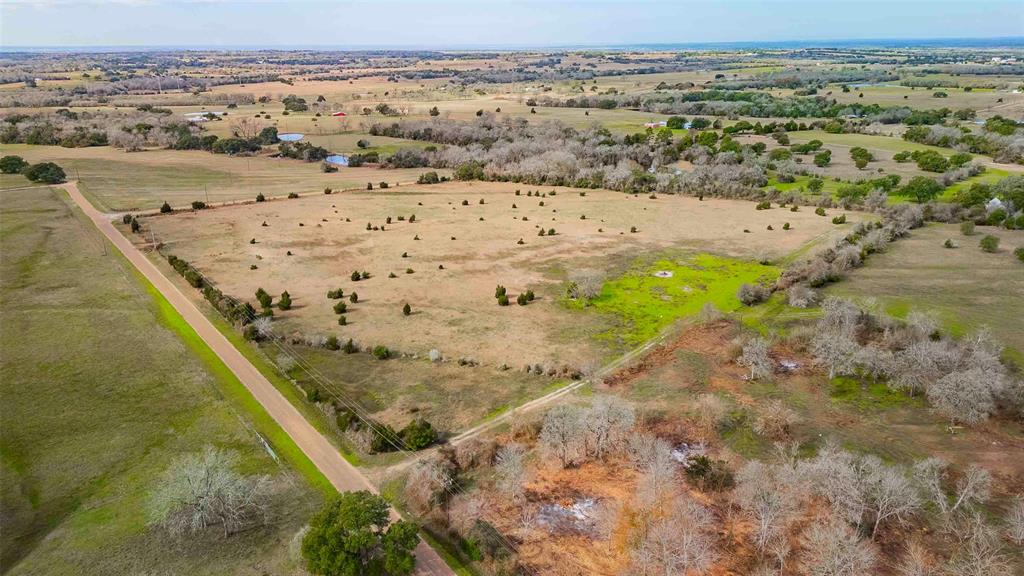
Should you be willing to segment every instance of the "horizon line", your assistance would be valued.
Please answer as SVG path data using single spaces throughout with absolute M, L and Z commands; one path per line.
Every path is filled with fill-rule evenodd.
M 119 50 L 140 51 L 295 51 L 308 50 L 331 51 L 377 51 L 381 50 L 454 52 L 463 51 L 570 50 L 626 50 L 639 48 L 706 47 L 740 47 L 753 48 L 786 45 L 790 48 L 811 47 L 817 48 L 848 47 L 852 44 L 912 48 L 924 45 L 915 43 L 930 43 L 932 47 L 944 47 L 935 43 L 954 42 L 988 43 L 991 48 L 1017 47 L 1024 48 L 1024 35 L 1011 36 L 969 37 L 909 37 L 758 40 L 697 41 L 687 42 L 646 42 L 599 44 L 583 44 L 579 43 L 563 44 L 552 43 L 542 44 L 385 44 L 211 44 L 99 44 L 77 45 L 0 45 L 0 53 L 42 51 L 115 51 Z M 1005 46 L 997 43 L 1008 42 Z M 965 47 L 950 45 L 945 47 Z

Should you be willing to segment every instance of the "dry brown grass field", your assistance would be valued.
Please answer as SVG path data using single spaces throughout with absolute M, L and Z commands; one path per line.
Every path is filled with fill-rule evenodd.
M 566 276 L 581 269 L 604 269 L 610 260 L 630 260 L 642 254 L 670 248 L 750 259 L 763 252 L 777 260 L 810 242 L 845 231 L 809 210 L 792 213 L 787 210 L 756 211 L 750 202 L 663 196 L 653 199 L 610 191 L 540 188 L 547 198 L 527 197 L 528 186 L 494 183 L 450 183 L 431 186 L 403 186 L 386 190 L 360 191 L 154 217 L 145 220 L 166 251 L 190 261 L 227 293 L 249 299 L 260 286 L 274 296 L 287 289 L 295 302 L 293 310 L 278 313 L 276 321 L 285 332 L 339 333 L 368 345 L 383 344 L 398 350 L 423 355 L 435 347 L 448 356 L 472 356 L 489 364 L 562 363 L 578 364 L 599 354 L 588 340 L 560 337 L 581 318 L 558 304 Z M 339 327 L 326 291 L 339 288 L 359 294 L 359 303 L 349 303 L 348 326 Z M 512 297 L 531 288 L 539 298 L 527 306 L 498 307 L 493 295 L 497 284 L 505 285 Z M 352 271 L 368 271 L 372 278 L 351 282 Z M 413 314 L 405 318 L 401 312 L 404 303 L 412 305 Z M 558 234 L 538 236 L 540 230 L 554 228 Z M 792 230 L 782 231 L 783 223 L 791 222 Z

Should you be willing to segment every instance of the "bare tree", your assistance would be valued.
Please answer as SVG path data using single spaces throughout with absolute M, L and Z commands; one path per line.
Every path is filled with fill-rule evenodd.
M 253 325 L 260 336 L 266 338 L 271 336 L 273 332 L 272 325 L 272 319 L 267 316 L 261 316 L 253 321 Z
M 447 508 L 448 518 L 448 524 L 464 537 L 468 535 L 471 529 L 475 526 L 476 522 L 484 516 L 484 502 L 479 496 L 475 495 L 458 494 L 452 498 Z
M 712 516 L 707 510 L 690 499 L 684 497 L 677 501 L 669 514 L 652 522 L 647 528 L 631 552 L 633 572 L 642 575 L 660 575 L 671 576 L 687 574 L 704 574 L 717 557 L 714 547 Z
M 935 505 L 941 514 L 946 514 L 949 510 L 949 503 L 944 487 L 948 474 L 948 463 L 940 458 L 931 457 L 915 463 L 913 472 L 914 480 L 925 499 Z
M 602 396 L 595 400 L 584 416 L 584 424 L 586 432 L 586 448 L 588 455 L 602 460 L 610 452 L 621 449 L 624 445 L 629 431 L 633 428 L 635 421 L 635 415 L 633 407 L 615 396 Z
M 867 505 L 867 510 L 874 518 L 871 535 L 873 540 L 881 525 L 891 520 L 901 523 L 919 508 L 920 502 L 912 484 L 900 469 L 883 464 L 876 456 L 866 456 L 861 458 L 865 472 L 863 479 Z
M 149 513 L 150 522 L 162 526 L 175 536 L 196 533 L 211 525 L 220 525 L 227 536 L 258 522 L 266 522 L 269 497 L 269 478 L 265 476 L 245 476 L 235 471 L 237 458 L 234 453 L 208 446 L 202 452 L 185 456 L 176 460 L 165 473 L 150 500 Z
M 792 490 L 779 480 L 778 468 L 756 461 L 751 461 L 742 467 L 736 475 L 737 487 L 734 494 L 738 503 L 753 523 L 753 529 L 750 534 L 750 538 L 758 549 L 764 553 L 775 539 L 783 537 L 786 527 L 790 522 L 797 507 L 797 499 Z
M 948 463 L 939 458 L 933 457 L 919 462 L 914 466 L 914 479 L 919 490 L 926 499 L 933 503 L 943 515 L 957 511 L 970 510 L 989 501 L 992 480 L 991 473 L 975 464 L 970 465 L 954 486 L 954 491 L 951 495 L 947 493 L 946 485 L 948 484 Z
M 249 140 L 256 138 L 259 134 L 262 128 L 261 124 L 250 118 L 242 117 L 232 123 L 230 127 L 233 135 L 238 138 Z
M 779 400 L 772 400 L 767 403 L 757 415 L 753 423 L 753 430 L 758 434 L 767 438 L 779 440 L 787 437 L 792 426 L 800 420 L 800 416 Z
M 738 361 L 739 364 L 750 369 L 750 379 L 754 380 L 761 379 L 767 379 L 771 377 L 774 371 L 774 364 L 768 353 L 769 347 L 767 341 L 760 337 L 755 337 L 748 340 L 743 347 L 741 356 Z
M 990 496 L 992 481 L 991 473 L 975 464 L 971 464 L 957 482 L 954 502 L 949 511 L 954 512 L 962 508 L 969 509 L 986 503 Z
M 805 551 L 804 564 L 808 574 L 812 576 L 856 576 L 872 573 L 877 561 L 877 553 L 870 543 L 861 541 L 854 530 L 847 524 L 831 519 L 817 521 L 809 528 L 805 537 Z
M 979 516 L 972 515 L 955 520 L 955 525 L 950 530 L 956 541 L 952 547 L 954 552 L 946 564 L 944 572 L 949 576 L 999 576 L 1011 574 L 1013 569 L 1007 557 L 1004 553 L 996 530 L 986 525 Z
M 820 330 L 817 336 L 812 340 L 810 348 L 818 363 L 827 366 L 829 378 L 833 378 L 837 375 L 851 373 L 855 367 L 854 360 L 859 349 L 859 345 L 849 332 L 841 329 L 832 328 L 825 330 Z
M 553 408 L 546 414 L 539 438 L 539 443 L 544 454 L 557 460 L 561 466 L 566 467 L 575 466 L 582 462 L 586 456 L 584 410 L 578 407 L 562 405 Z
M 979 368 L 972 368 L 964 371 L 953 372 L 938 379 L 926 389 L 926 396 L 934 409 L 952 420 L 970 424 L 975 424 L 984 420 L 995 410 L 996 403 L 991 386 L 993 375 Z
M 652 460 L 643 469 L 637 485 L 636 494 L 636 503 L 644 512 L 662 508 L 663 504 L 674 496 L 678 486 L 676 477 L 677 467 L 676 462 L 671 459 L 662 458 L 660 454 Z
M 581 270 L 571 274 L 568 292 L 571 298 L 581 298 L 586 300 L 590 300 L 600 295 L 604 282 L 604 277 L 601 272 L 594 270 Z
M 719 396 L 709 393 L 705 393 L 698 396 L 694 401 L 691 407 L 695 422 L 705 438 L 711 435 L 728 412 L 728 406 Z
M 650 434 L 639 432 L 635 432 L 628 436 L 626 443 L 626 455 L 635 469 L 642 471 L 653 465 L 666 466 L 672 463 L 671 446 L 665 441 Z
M 520 444 L 512 443 L 499 448 L 497 453 L 494 467 L 496 478 L 496 487 L 503 494 L 514 501 L 519 499 L 522 494 L 522 487 L 525 474 L 525 450 Z
M 1008 538 L 1019 546 L 1024 544 L 1024 497 L 1018 495 L 1014 500 L 1005 516 L 1005 531 Z
M 928 551 L 920 542 L 915 540 L 908 543 L 906 551 L 903 557 L 896 567 L 896 571 L 899 576 L 936 576 L 938 572 L 935 566 L 935 563 Z
M 406 501 L 412 509 L 421 514 L 431 512 L 446 502 L 454 485 L 454 474 L 448 461 L 438 457 L 434 457 L 417 462 L 414 466 L 407 477 L 404 492 Z

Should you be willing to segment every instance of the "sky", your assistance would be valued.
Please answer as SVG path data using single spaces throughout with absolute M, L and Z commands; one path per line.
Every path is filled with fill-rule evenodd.
M 663 43 L 796 41 L 800 40 L 925 38 L 983 38 L 1024 36 L 1024 0 L 675 0 L 454 0 L 292 1 L 179 0 L 0 0 L 0 48 L 27 46 L 99 46 L 256 47 L 316 46 L 331 47 L 408 47 L 429 48 L 603 46 Z

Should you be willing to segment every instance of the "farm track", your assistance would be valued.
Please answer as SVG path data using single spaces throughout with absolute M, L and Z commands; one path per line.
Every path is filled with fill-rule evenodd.
M 150 281 L 242 383 L 275 421 L 292 439 L 335 488 L 341 491 L 367 490 L 376 493 L 377 489 L 361 472 L 345 460 L 329 441 L 315 429 L 281 393 L 252 365 L 178 288 L 139 250 L 115 228 L 111 220 L 112 215 L 99 212 L 81 193 L 74 181 L 61 186 L 81 210 L 138 271 Z M 421 540 L 416 550 L 416 574 L 455 575 L 437 552 Z
M 680 323 L 676 322 L 642 345 L 628 352 L 602 367 L 590 377 L 574 381 L 551 392 L 529 401 L 504 412 L 496 417 L 468 429 L 449 439 L 445 446 L 455 446 L 495 428 L 517 416 L 551 404 L 599 378 L 615 372 L 630 362 L 644 355 L 653 348 L 661 344 L 680 329 Z M 383 471 L 382 477 L 388 477 L 398 473 L 435 452 L 440 447 L 435 447 L 418 453 L 413 457 L 393 465 Z

